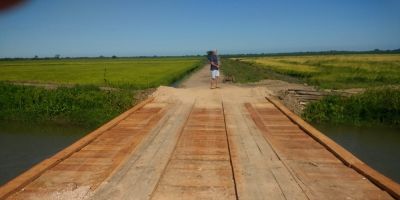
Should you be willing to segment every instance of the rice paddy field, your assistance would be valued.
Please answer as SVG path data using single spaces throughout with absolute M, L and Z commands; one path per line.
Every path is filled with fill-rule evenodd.
M 21 121 L 25 123 L 53 123 L 72 124 L 92 128 L 96 127 L 109 120 L 126 110 L 142 99 L 141 94 L 148 93 L 147 89 L 157 87 L 161 85 L 170 85 L 204 64 L 204 58 L 182 57 L 167 58 L 98 59 L 68 59 L 0 61 L 0 121 Z M 44 88 L 42 84 L 56 85 L 52 89 Z M 21 85 L 15 83 L 30 83 L 30 85 Z M 110 88 L 115 89 L 101 89 L 100 86 Z
M 277 56 L 259 57 L 237 58 L 235 60 L 271 70 L 278 73 L 301 79 L 309 84 L 317 86 L 321 88 L 339 89 L 354 88 L 366 88 L 400 84 L 400 54 L 357 54 L 353 55 L 323 55 L 301 56 Z
M 225 74 L 234 76 L 237 81 L 243 83 L 260 81 L 264 79 L 276 79 L 298 83 L 306 83 L 314 86 L 318 89 L 343 89 L 362 88 L 364 92 L 348 97 L 339 95 L 334 93 L 318 101 L 309 103 L 303 111 L 302 115 L 307 121 L 317 123 L 347 124 L 364 126 L 365 125 L 381 125 L 400 126 L 400 54 L 347 54 L 345 55 L 316 55 L 286 56 L 244 57 L 224 59 L 223 61 L 224 65 L 223 69 Z
M 73 59 L 31 60 L 9 61 L 0 61 L 0 81 L 34 83 L 71 84 L 105 86 L 118 87 L 143 88 L 156 87 L 160 85 L 166 85 L 170 84 L 201 65 L 202 58 L 180 57 L 176 58 L 143 58 L 121 59 Z

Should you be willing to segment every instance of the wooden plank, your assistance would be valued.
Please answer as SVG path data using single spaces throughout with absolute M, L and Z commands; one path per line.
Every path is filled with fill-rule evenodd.
M 81 149 L 89 143 L 98 137 L 103 133 L 114 126 L 119 122 L 127 117 L 132 113 L 139 109 L 148 103 L 153 101 L 155 98 L 148 98 L 127 111 L 123 113 L 94 131 L 88 134 L 73 144 L 57 153 L 53 156 L 41 162 L 5 184 L 0 188 L 0 199 L 4 199 L 11 194 L 19 190 L 40 176 L 44 172 L 48 169 L 54 166 Z
M 201 199 L 214 200 L 220 200 L 233 199 L 232 194 L 231 187 L 221 186 L 223 187 L 215 186 L 188 186 L 164 185 L 160 185 L 157 192 L 153 195 L 152 199 L 155 200 L 197 200 Z
M 371 168 L 345 149 L 323 134 L 288 109 L 281 103 L 277 100 L 272 97 L 266 97 L 267 100 L 273 104 L 296 124 L 304 130 L 308 134 L 324 146 L 344 163 L 366 177 L 371 181 L 390 194 L 397 199 L 400 199 L 400 185 L 394 181 Z
M 156 186 L 162 174 L 175 147 L 184 124 L 191 109 L 191 105 L 181 105 L 172 110 L 166 115 L 167 119 L 162 123 L 153 131 L 151 136 L 147 140 L 142 142 L 140 147 L 127 161 L 114 175 L 104 182 L 96 192 L 91 197 L 91 199 L 129 199 L 133 196 L 138 199 L 148 199 L 150 195 Z
M 238 189 L 238 195 L 239 199 L 263 199 L 267 198 L 272 199 L 308 199 L 288 170 L 284 166 L 276 155 L 274 151 L 268 143 L 263 137 L 256 125 L 255 125 L 242 105 L 238 105 L 234 102 L 230 102 L 224 101 L 224 105 L 226 112 L 226 121 L 230 144 L 233 164 L 233 168 L 235 172 L 236 185 Z
M 286 161 L 286 162 L 298 179 L 302 181 L 305 190 L 310 199 L 382 199 L 393 199 L 388 193 L 378 188 L 367 179 L 342 163 L 314 163 L 310 161 L 304 162 L 299 162 L 295 160 Z
M 368 194 L 372 192 L 375 194 L 373 198 L 388 199 L 392 199 L 389 194 L 381 190 L 359 174 L 355 171 L 345 165 L 331 153 L 315 140 L 308 140 L 308 145 L 304 144 L 305 148 L 298 148 L 305 142 L 293 140 L 288 140 L 291 136 L 284 133 L 284 136 L 288 138 L 286 141 L 276 137 L 280 132 L 277 125 L 272 131 L 267 124 L 270 122 L 264 122 L 261 116 L 269 113 L 264 109 L 256 108 L 247 102 L 246 107 L 250 112 L 252 118 L 267 140 L 272 146 L 274 150 L 278 155 L 282 162 L 291 173 L 306 194 L 309 199 L 346 199 L 350 198 L 357 199 L 362 199 L 369 198 Z M 304 132 L 297 132 L 298 135 L 310 137 Z M 270 110 L 274 113 L 276 111 Z
M 85 148 L 81 149 L 51 168 L 42 173 L 39 177 L 26 186 L 21 190 L 15 193 L 10 197 L 13 199 L 50 198 L 54 195 L 58 195 L 83 193 L 87 193 L 87 190 L 93 190 L 121 163 L 122 159 L 133 151 L 137 145 L 136 144 L 145 137 L 148 131 L 144 130 L 138 134 L 134 133 L 136 137 L 126 140 L 119 149 L 117 148 L 113 150 L 85 150 Z M 110 134 L 115 136 L 115 138 L 119 138 L 118 132 L 114 132 L 113 127 L 105 131 L 85 147 L 93 144 L 97 145 L 96 141 L 106 140 L 106 144 L 115 144 L 117 140 L 110 140 Z M 160 120 L 167 108 L 165 108 L 157 113 L 151 113 L 149 112 L 147 117 L 137 120 L 145 120 L 149 123 L 145 126 L 152 126 Z M 82 159 L 82 162 L 74 164 L 76 166 L 72 167 L 70 162 L 67 167 L 56 168 L 59 165 L 63 166 L 70 157 L 74 159 L 78 158 Z M 64 187 L 64 183 L 70 183 L 75 185 L 77 187 L 70 190 Z M 99 159 L 98 168 L 91 166 L 95 164 L 90 163 L 95 159 Z M 105 159 L 109 159 L 110 157 L 112 162 L 100 163 Z M 131 113 L 127 118 L 132 118 L 135 113 Z M 24 191 L 36 191 L 39 193 L 26 192 Z M 88 167 L 93 170 L 85 170 L 85 167 Z M 147 109 L 144 106 L 139 109 Z M 46 191 L 48 192 L 45 194 L 40 194 Z M 126 135 L 122 132 L 122 136 Z
M 161 178 L 159 183 L 152 195 L 152 199 L 203 199 L 236 199 L 232 170 L 230 163 L 229 151 L 227 141 L 226 134 L 221 134 L 220 130 L 225 130 L 225 125 L 223 120 L 214 120 L 224 118 L 221 107 L 203 108 L 201 103 L 195 105 L 192 112 L 189 117 L 175 150 L 165 171 Z M 209 133 L 210 138 L 207 138 L 208 134 L 202 134 L 200 138 L 191 132 L 193 131 L 197 132 L 201 131 Z M 218 126 L 217 133 L 219 137 L 217 137 L 209 130 L 215 130 Z M 205 125 L 203 121 L 209 121 Z

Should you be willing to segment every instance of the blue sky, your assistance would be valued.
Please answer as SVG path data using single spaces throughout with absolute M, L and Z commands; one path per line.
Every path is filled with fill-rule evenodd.
M 64 56 L 109 56 L 170 55 L 203 54 L 210 49 L 218 49 L 220 53 L 246 53 L 339 50 L 349 50 L 392 49 L 400 48 L 400 0 L 333 0 L 329 1 L 317 0 L 205 0 L 201 1 L 195 0 L 107 0 L 31 0 L 16 8 L 0 13 L 0 57 L 14 57 L 53 56 L 57 54 Z

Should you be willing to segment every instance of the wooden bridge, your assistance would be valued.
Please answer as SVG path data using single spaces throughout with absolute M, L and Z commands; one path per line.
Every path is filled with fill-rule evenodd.
M 241 87 L 223 84 L 221 89 L 208 90 L 208 69 L 204 68 L 184 83 L 185 88 L 161 87 L 149 98 L 50 158 L 40 163 L 0 188 L 0 199 L 220 199 L 393 199 L 400 198 L 400 185 L 375 171 L 337 144 L 305 122 L 267 94 L 262 87 Z

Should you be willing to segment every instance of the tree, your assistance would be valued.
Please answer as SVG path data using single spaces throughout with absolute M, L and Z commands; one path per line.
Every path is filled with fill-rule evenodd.
M 113 59 L 117 58 L 117 56 L 113 55 L 112 58 Z
M 60 55 L 58 54 L 57 54 L 53 57 L 56 59 L 60 59 Z

